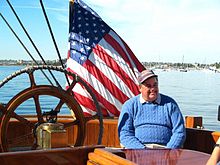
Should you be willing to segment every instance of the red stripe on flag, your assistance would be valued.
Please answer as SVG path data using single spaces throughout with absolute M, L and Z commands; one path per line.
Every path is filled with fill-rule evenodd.
M 76 99 L 79 103 L 81 105 L 95 112 L 97 112 L 96 106 L 95 105 L 93 101 L 87 97 L 80 94 L 76 92 L 74 92 L 74 97 L 75 95 Z M 100 110 L 102 111 L 103 116 L 108 116 L 108 114 L 107 110 L 103 108 L 100 106 Z
M 123 103 L 130 98 L 122 92 L 115 84 L 110 81 L 108 77 L 104 75 L 102 71 L 100 71 L 98 67 L 93 64 L 90 60 L 87 60 L 83 65 L 90 73 L 91 74 L 101 83 L 102 83 L 105 88 L 107 88 L 108 91 L 118 100 L 122 103 Z
M 113 48 L 114 49 L 117 51 L 124 60 L 129 66 L 133 71 L 133 67 L 128 57 L 127 56 L 126 52 L 125 52 L 121 46 L 111 35 L 107 34 L 104 36 L 104 38 Z
M 99 102 L 107 109 L 109 109 L 107 110 L 113 114 L 113 115 L 118 116 L 119 116 L 120 112 L 116 107 L 116 106 L 111 103 L 105 99 L 102 95 L 103 94 L 98 93 L 89 83 L 84 80 L 90 88 L 96 97 L 98 101 Z M 69 71 L 75 73 L 72 69 L 68 68 L 66 69 Z M 72 79 L 71 75 L 69 78 Z
M 139 94 L 139 90 L 138 87 L 125 71 L 117 64 L 113 58 L 109 56 L 105 50 L 104 49 L 103 50 L 101 46 L 97 45 L 93 50 L 95 54 L 101 58 L 106 64 L 109 68 L 111 68 L 114 72 L 127 86 L 133 93 L 135 95 Z

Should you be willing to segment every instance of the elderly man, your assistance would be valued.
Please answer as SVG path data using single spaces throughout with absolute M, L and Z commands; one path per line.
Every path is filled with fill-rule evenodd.
M 151 144 L 156 144 L 162 146 L 166 148 L 181 148 L 185 140 L 185 129 L 183 117 L 177 104 L 171 97 L 159 93 L 158 82 L 158 76 L 154 74 L 153 70 L 143 70 L 138 77 L 140 94 L 126 101 L 123 106 L 119 117 L 118 124 L 118 131 L 120 142 L 124 147 L 129 148 L 145 148 Z

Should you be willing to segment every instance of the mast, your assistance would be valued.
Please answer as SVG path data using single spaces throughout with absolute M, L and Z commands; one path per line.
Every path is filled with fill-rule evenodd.
M 69 0 L 69 34 L 71 31 L 72 26 L 71 28 L 70 23 L 70 21 L 71 23 L 73 19 L 73 15 L 70 13 L 74 13 L 72 11 L 74 10 L 73 3 L 74 5 L 74 0 Z

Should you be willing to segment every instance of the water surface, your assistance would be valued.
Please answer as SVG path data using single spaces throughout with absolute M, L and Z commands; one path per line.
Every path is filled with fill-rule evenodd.
M 167 71 L 155 70 L 156 74 L 158 74 L 160 92 L 164 94 L 168 95 L 175 99 L 179 106 L 184 116 L 203 116 L 203 125 L 205 129 L 217 130 L 220 131 L 220 123 L 217 119 L 218 107 L 220 104 L 220 98 L 219 94 L 220 90 L 220 73 L 209 73 L 197 70 L 185 72 L 180 72 L 176 70 Z M 29 87 L 30 83 L 29 79 L 27 75 L 23 75 L 16 78 L 11 82 L 1 88 L 0 89 L 0 102 L 6 103 L 15 95 L 19 92 L 21 88 Z M 0 66 L 0 81 L 14 72 L 25 67 L 23 66 Z M 47 111 L 46 106 L 47 105 L 52 105 L 58 100 L 45 97 L 42 97 L 42 106 L 46 105 L 45 106 L 45 111 Z M 65 86 L 65 77 L 58 73 L 54 73 L 62 86 Z M 37 83 L 44 84 L 45 82 L 45 78 L 42 78 L 42 74 L 36 72 L 36 78 Z M 22 106 L 25 107 L 25 110 L 20 110 L 19 114 L 20 113 L 31 113 L 32 111 L 28 104 Z

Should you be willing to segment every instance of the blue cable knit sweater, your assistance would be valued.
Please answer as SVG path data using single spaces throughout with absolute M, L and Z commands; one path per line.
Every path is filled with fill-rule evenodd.
M 171 98 L 165 95 L 160 94 L 161 98 L 161 102 L 159 104 L 147 103 L 149 102 L 141 103 L 140 100 L 140 94 L 126 101 L 122 108 L 119 118 L 118 123 L 118 132 L 121 144 L 127 148 L 145 148 L 144 144 L 151 143 L 155 143 L 159 144 L 164 145 L 168 148 L 181 148 L 185 140 L 185 135 L 186 137 L 184 122 L 182 115 L 178 106 L 176 102 Z

